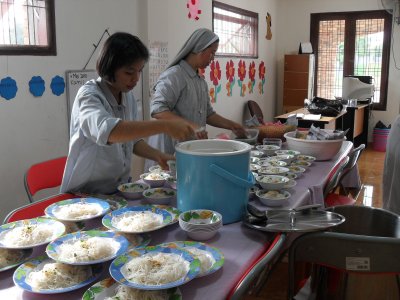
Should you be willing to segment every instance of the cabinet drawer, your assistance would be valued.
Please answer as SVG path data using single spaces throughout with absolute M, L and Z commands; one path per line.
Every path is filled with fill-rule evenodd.
M 285 55 L 284 71 L 310 72 L 310 56 L 308 55 Z
M 309 76 L 307 73 L 291 72 L 285 72 L 284 77 L 284 89 L 308 89 L 309 83 Z
M 284 89 L 283 94 L 283 105 L 286 106 L 298 106 L 303 107 L 304 105 L 304 100 L 308 98 L 308 94 L 307 90 L 292 90 Z

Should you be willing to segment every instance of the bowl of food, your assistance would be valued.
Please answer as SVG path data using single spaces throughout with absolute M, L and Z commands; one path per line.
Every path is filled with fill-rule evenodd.
M 288 177 L 277 175 L 261 175 L 255 178 L 259 185 L 260 184 L 263 189 L 270 190 L 279 190 L 283 188 L 290 180 Z
M 282 175 L 288 172 L 289 172 L 289 168 L 285 167 L 284 167 L 266 166 L 265 167 L 261 167 L 258 171 L 259 174 L 266 175 Z
M 284 190 L 260 190 L 255 193 L 258 198 L 264 205 L 274 207 L 287 205 L 289 203 L 289 199 L 291 195 L 288 191 Z
M 145 173 L 139 176 L 145 183 L 149 184 L 151 188 L 158 187 L 160 187 L 164 185 L 167 179 L 170 175 L 168 173 L 162 172 L 152 172 L 150 173 Z
M 289 171 L 290 172 L 296 174 L 297 176 L 298 177 L 306 171 L 307 170 L 303 167 L 295 165 L 292 165 L 288 167 Z
M 199 209 L 195 210 L 191 210 L 181 213 L 179 217 L 179 224 L 182 230 L 186 232 L 189 237 L 195 240 L 206 240 L 210 239 L 215 236 L 219 229 L 222 225 L 222 216 L 217 212 L 211 210 L 203 209 Z
M 250 154 L 251 158 L 261 158 L 264 154 L 264 152 L 257 150 L 251 150 Z
M 287 150 L 281 149 L 274 152 L 276 153 L 274 154 L 279 155 L 294 155 L 292 156 L 296 157 L 301 154 L 300 151 L 292 150 Z
M 286 167 L 288 164 L 286 162 L 278 160 L 272 159 L 266 158 L 268 159 L 263 159 L 258 162 L 259 165 L 262 166 L 269 166 L 282 167 Z
M 118 190 L 121 195 L 127 199 L 139 199 L 143 197 L 143 192 L 151 187 L 149 186 L 151 185 L 144 183 L 139 183 L 135 182 L 137 183 L 125 183 L 118 186 Z
M 268 161 L 283 161 L 289 164 L 293 161 L 295 157 L 294 155 L 286 154 L 281 154 L 279 155 L 271 156 L 265 159 Z
M 160 188 L 152 188 L 148 189 L 143 192 L 143 196 L 148 203 L 153 204 L 160 204 L 165 205 L 170 203 L 172 199 L 176 196 L 176 192 L 174 189 L 170 188 L 158 187 Z
M 260 165 L 256 164 L 250 164 L 250 170 L 253 172 L 257 172 L 261 167 Z
M 281 148 L 277 145 L 260 145 L 256 146 L 256 149 L 264 153 L 264 155 L 271 156 L 271 155 L 275 155 L 275 151 L 279 150 Z
M 308 140 L 304 138 L 296 138 L 296 131 L 293 131 L 283 134 L 286 139 L 289 150 L 295 150 L 300 152 L 304 155 L 311 156 L 315 157 L 317 161 L 321 161 L 328 160 L 332 159 L 339 151 L 345 139 L 325 140 Z M 328 132 L 331 132 L 331 130 L 324 130 Z
M 291 162 L 290 166 L 299 166 L 303 168 L 307 168 L 311 166 L 311 162 L 310 162 L 303 160 L 295 160 Z

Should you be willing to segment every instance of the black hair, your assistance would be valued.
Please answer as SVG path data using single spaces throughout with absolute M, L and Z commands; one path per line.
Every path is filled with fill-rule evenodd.
M 146 46 L 141 42 L 139 38 L 131 34 L 123 32 L 118 32 L 111 35 L 104 44 L 96 63 L 96 69 L 100 77 L 113 82 L 115 81 L 115 71 L 124 66 L 130 65 L 139 60 L 143 60 L 147 61 L 149 58 L 149 52 Z

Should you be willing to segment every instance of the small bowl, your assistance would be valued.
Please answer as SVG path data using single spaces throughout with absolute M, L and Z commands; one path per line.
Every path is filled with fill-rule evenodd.
M 291 195 L 288 191 L 282 190 L 260 190 L 256 192 L 256 195 L 263 204 L 269 206 L 274 207 L 279 206 L 283 206 L 287 205 L 291 196 Z
M 256 164 L 250 164 L 250 171 L 255 172 L 257 172 L 261 167 L 260 165 Z
M 250 155 L 251 157 L 260 158 L 264 155 L 264 152 L 263 151 L 255 150 L 251 150 Z
M 167 185 L 171 188 L 175 190 L 177 189 L 177 180 L 176 178 L 171 176 L 172 177 L 168 177 L 166 181 Z
M 286 167 L 288 164 L 286 162 L 278 160 L 268 159 L 261 159 L 258 164 L 261 166 L 267 166 Z
M 257 164 L 260 160 L 260 158 L 259 157 L 255 157 L 251 156 L 250 159 L 250 164 Z
M 263 152 L 264 154 L 268 156 L 276 154 L 274 153 L 281 148 L 277 145 L 260 145 L 256 146 L 256 149 Z
M 256 179 L 263 189 L 270 190 L 278 190 L 283 189 L 285 185 L 289 183 L 290 179 L 284 176 L 276 175 L 261 175 L 256 178 Z
M 151 185 L 144 183 L 139 183 L 135 182 L 137 183 L 125 183 L 118 186 L 118 191 L 127 199 L 138 199 L 142 198 L 143 192 L 151 187 L 149 186 Z
M 267 167 L 261 167 L 258 171 L 259 174 L 266 175 L 282 175 L 290 171 L 289 168 L 283 167 L 265 166 Z
M 183 230 L 187 233 L 189 237 L 195 240 L 206 240 L 212 238 L 217 232 L 220 227 L 222 227 L 222 218 L 221 214 L 211 210 L 200 209 L 196 210 L 191 210 L 181 213 L 179 217 L 179 224 L 182 230 Z
M 300 151 L 292 150 L 281 150 L 283 149 L 275 151 L 275 154 L 278 155 L 292 155 L 296 157 L 297 156 L 301 154 Z
M 300 154 L 301 155 L 299 155 L 295 158 L 298 160 L 302 160 L 312 163 L 316 160 L 316 158 L 312 156 Z
M 294 180 L 299 177 L 298 176 L 298 175 L 294 173 L 289 172 L 282 175 L 283 176 L 290 178 L 288 179 Z
M 267 158 L 267 160 L 274 160 L 283 161 L 287 163 L 288 164 L 289 164 L 294 160 L 295 156 L 294 155 L 284 154 L 280 154 L 282 155 L 278 155 L 272 156 Z
M 255 185 L 249 188 L 249 199 L 251 199 L 255 197 L 255 193 L 259 190 L 261 189 L 257 186 Z
M 311 166 L 311 162 L 310 162 L 303 160 L 295 160 L 289 165 L 292 166 L 299 166 L 303 168 L 307 168 Z
M 303 173 L 307 170 L 306 169 L 302 167 L 298 166 L 290 166 L 288 167 L 289 171 L 290 172 L 296 174 L 298 177 Z
M 168 188 L 159 187 L 157 188 L 151 188 L 143 192 L 143 196 L 146 200 L 147 203 L 154 204 L 165 205 L 170 203 L 172 199 L 176 196 L 176 192 L 174 189 Z
M 167 178 L 171 176 L 170 175 L 164 172 L 159 172 L 161 173 L 145 173 L 139 176 L 145 183 L 149 184 L 152 188 L 159 187 L 163 186 L 166 181 Z

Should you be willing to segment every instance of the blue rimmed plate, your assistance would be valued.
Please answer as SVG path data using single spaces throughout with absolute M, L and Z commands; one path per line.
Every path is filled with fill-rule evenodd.
M 3 260 L 1 265 L 0 266 L 0 272 L 8 270 L 17 266 L 23 263 L 28 260 L 31 255 L 33 251 L 32 247 L 31 249 L 0 249 L 0 255 L 2 259 Z
M 150 205 L 143 205 L 141 206 L 135 206 L 123 208 L 109 213 L 104 216 L 102 220 L 102 224 L 106 227 L 110 229 L 118 232 L 131 233 L 139 233 L 150 232 L 159 229 L 168 225 L 172 224 L 172 216 L 167 210 L 158 208 L 154 206 Z M 150 219 L 154 220 L 154 223 L 149 223 L 141 228 L 140 227 L 141 224 L 145 224 L 142 219 L 137 221 L 137 228 L 123 228 L 118 224 L 115 223 L 123 218 L 129 218 L 127 223 L 132 224 L 135 218 L 141 218 L 144 216 L 151 218 L 147 220 L 148 223 Z
M 74 265 L 83 265 L 100 263 L 111 260 L 127 251 L 129 244 L 128 240 L 123 236 L 117 233 L 110 231 L 91 230 L 78 232 L 65 235 L 51 242 L 46 248 L 46 252 L 49 257 L 59 262 Z M 104 242 L 112 248 L 112 254 L 105 257 L 89 259 L 85 259 L 85 257 L 78 258 L 78 254 L 74 253 L 76 260 L 71 257 L 64 257 L 61 249 L 67 245 L 72 245 L 77 242 L 84 242 L 93 237 L 104 239 Z M 90 253 L 95 253 L 96 249 L 89 250 L 85 253 L 82 254 L 87 257 Z M 85 243 L 83 249 L 88 247 L 88 243 Z
M 109 270 L 111 275 L 116 281 L 133 288 L 149 290 L 153 290 L 166 289 L 182 285 L 188 282 L 197 276 L 200 271 L 200 261 L 196 259 L 186 251 L 178 248 L 174 248 L 155 246 L 134 250 L 120 256 L 113 260 Z M 184 276 L 181 277 L 176 280 L 159 285 L 138 283 L 131 280 L 124 275 L 126 271 L 126 265 L 133 260 L 137 259 L 144 256 L 153 256 L 159 253 L 161 253 L 177 255 L 189 264 Z
M 84 294 L 82 298 L 84 300 L 102 300 L 108 298 L 114 297 L 116 294 L 116 289 L 120 284 L 116 282 L 113 278 L 107 278 L 91 286 Z M 162 299 L 173 300 L 182 300 L 182 294 L 179 288 L 176 287 L 165 290 L 166 298 Z M 161 292 L 156 290 L 150 291 L 140 290 L 146 293 L 156 293 Z
M 178 247 L 190 252 L 193 257 L 200 259 L 200 271 L 197 277 L 201 277 L 215 272 L 223 266 L 224 262 L 224 256 L 222 252 L 218 248 L 212 247 L 204 243 L 192 241 L 176 241 L 174 242 L 166 243 L 159 245 L 165 247 L 174 248 Z M 205 256 L 200 256 L 192 249 L 196 249 L 201 251 L 200 253 Z
M 64 234 L 65 230 L 65 226 L 62 222 L 48 218 L 41 218 L 37 218 L 22 220 L 9 223 L 0 226 L 0 248 L 17 249 L 24 249 L 31 248 L 46 244 Z M 42 233 L 43 238 L 33 237 L 39 233 Z M 24 236 L 25 237 L 18 240 L 17 238 Z
M 23 264 L 18 267 L 15 271 L 13 275 L 13 280 L 15 284 L 24 290 L 31 292 L 43 294 L 51 294 L 62 293 L 71 291 L 75 290 L 92 283 L 99 278 L 103 271 L 103 267 L 102 264 L 91 265 L 85 266 L 72 266 L 66 265 L 67 267 L 72 268 L 81 268 L 87 271 L 88 275 L 86 279 L 76 284 L 66 287 L 59 288 L 53 289 L 38 289 L 33 287 L 29 282 L 29 274 L 34 271 L 36 272 L 42 270 L 45 265 L 49 263 L 56 263 L 46 255 L 42 255 Z
M 45 214 L 50 217 L 63 221 L 81 221 L 88 220 L 103 216 L 110 210 L 110 206 L 108 202 L 104 200 L 95 198 L 74 198 L 71 199 L 60 201 L 50 205 L 45 209 Z M 70 217 L 63 215 L 64 211 L 69 207 L 79 208 L 80 207 L 83 209 L 87 204 L 96 209 L 95 213 L 82 216 Z
M 110 210 L 115 210 L 129 206 L 128 205 L 128 203 L 126 199 L 121 196 L 113 194 L 114 195 L 96 194 L 74 193 L 76 195 L 80 197 L 86 197 L 97 198 L 105 201 L 109 203 L 110 207 Z
M 166 210 L 170 213 L 172 218 L 172 222 L 170 223 L 175 223 L 179 221 L 179 216 L 182 212 L 178 209 L 174 207 L 166 205 L 152 205 L 160 209 L 162 209 Z
M 148 246 L 151 240 L 151 237 L 149 233 L 144 233 L 136 234 L 119 232 L 117 233 L 125 237 L 128 241 L 128 247 L 127 251 L 129 251 L 133 250 L 137 248 L 142 248 Z M 104 226 L 100 227 L 95 229 L 95 230 L 106 231 L 115 232 Z

